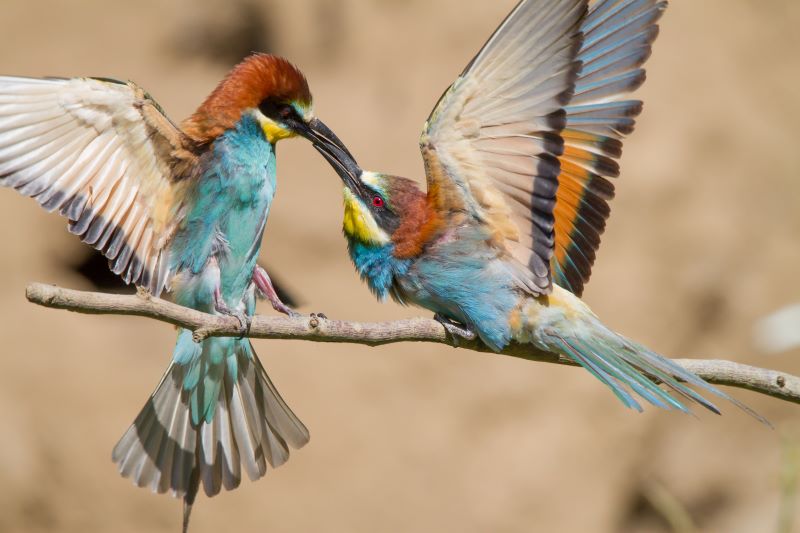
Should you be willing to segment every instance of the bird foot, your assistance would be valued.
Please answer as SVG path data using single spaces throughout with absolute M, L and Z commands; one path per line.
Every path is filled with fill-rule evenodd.
M 215 293 L 215 299 L 214 306 L 216 311 L 221 314 L 234 317 L 239 321 L 240 326 L 239 339 L 246 337 L 249 333 L 252 321 L 252 318 L 242 311 L 240 310 L 232 310 L 224 301 L 217 290 Z
M 297 318 L 303 315 L 293 310 L 280 299 L 276 291 L 266 270 L 257 264 L 253 272 L 252 279 L 256 287 L 258 293 L 261 297 L 269 300 L 274 310 L 293 318 Z
M 294 310 L 278 299 L 277 302 L 271 301 L 272 306 L 274 310 L 286 315 L 291 318 L 298 318 L 302 317 L 302 314 Z
M 226 311 L 217 309 L 217 311 L 225 315 L 235 317 L 238 321 L 240 326 L 239 333 L 239 339 L 246 337 L 249 333 L 251 326 L 252 322 L 252 318 L 242 311 L 233 311 L 229 309 Z
M 440 323 L 452 337 L 455 346 L 459 346 L 459 339 L 464 339 L 468 341 L 475 340 L 476 336 L 477 336 L 475 332 L 467 327 L 462 325 L 436 312 L 433 319 Z
M 243 339 L 249 334 L 252 323 L 252 318 L 245 313 L 241 311 L 236 311 L 230 314 L 234 317 L 239 321 L 240 326 L 239 339 Z
M 318 312 L 315 313 L 313 312 L 307 315 L 290 309 L 290 313 L 285 313 L 291 318 L 298 318 L 321 319 L 327 319 L 328 317 L 324 313 Z

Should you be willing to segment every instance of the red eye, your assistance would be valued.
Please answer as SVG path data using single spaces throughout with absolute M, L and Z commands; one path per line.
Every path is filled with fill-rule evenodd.
M 279 108 L 279 113 L 282 118 L 288 118 L 292 113 L 292 109 L 289 105 L 284 105 Z
M 380 208 L 384 206 L 384 200 L 379 196 L 375 196 L 372 200 L 372 205 L 377 208 Z

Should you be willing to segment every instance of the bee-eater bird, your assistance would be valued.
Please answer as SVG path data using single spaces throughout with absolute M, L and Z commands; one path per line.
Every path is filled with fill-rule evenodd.
M 684 402 L 690 400 L 718 413 L 717 408 L 688 384 L 729 400 L 728 396 L 666 358 L 606 327 L 579 298 L 588 280 L 615 188 L 609 179 L 618 176 L 623 137 L 632 131 L 643 104 L 625 96 L 644 82 L 643 64 L 649 56 L 667 1 L 650 0 L 522 0 L 439 101 L 425 125 L 420 142 L 427 178 L 426 194 L 411 179 L 361 170 L 353 159 L 326 156 L 345 182 L 343 229 L 354 266 L 378 298 L 429 308 L 454 337 L 479 338 L 495 352 L 514 342 L 574 360 L 610 388 L 625 405 L 641 411 L 637 396 L 659 407 L 689 411 Z
M 158 297 L 167 288 L 179 304 L 209 313 L 235 315 L 245 328 L 254 311 L 257 291 L 265 294 L 279 311 L 290 312 L 277 298 L 266 273 L 256 262 L 276 183 L 275 143 L 300 134 L 332 157 L 347 152 L 333 133 L 313 115 L 311 94 L 304 75 L 284 58 L 256 53 L 235 67 L 179 129 L 175 126 L 149 94 L 135 84 L 97 78 L 43 79 L 0 77 L 0 185 L 12 188 L 68 218 L 70 231 L 106 255 L 115 274 Z M 115 447 L 112 455 L 122 475 L 153 491 L 185 498 L 185 522 L 200 483 L 208 496 L 239 486 L 242 468 L 253 481 L 264 475 L 268 464 L 276 468 L 289 458 L 289 447 L 300 448 L 309 441 L 308 431 L 280 397 L 246 338 L 211 338 L 196 344 L 189 330 L 180 330 L 167 372 L 135 421 Z

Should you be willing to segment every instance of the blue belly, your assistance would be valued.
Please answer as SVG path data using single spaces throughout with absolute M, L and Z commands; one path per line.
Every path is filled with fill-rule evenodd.
M 412 265 L 407 275 L 397 281 L 399 297 L 460 322 L 476 332 L 489 347 L 499 351 L 511 341 L 509 315 L 516 305 L 518 296 L 513 278 L 501 260 L 481 257 L 481 253 L 476 251 L 471 256 L 452 255 L 443 250 L 434 250 L 433 253 L 426 253 Z
M 463 323 L 478 333 L 483 341 L 493 349 L 500 350 L 510 342 L 511 336 L 509 317 L 518 300 L 518 288 L 511 268 L 499 251 L 487 245 L 488 235 L 478 226 L 464 226 L 448 236 L 426 246 L 421 255 L 411 259 L 399 259 L 394 256 L 393 245 L 378 246 L 362 244 L 349 238 L 348 246 L 351 257 L 359 273 L 368 283 L 372 291 L 381 299 L 391 294 L 401 304 L 414 304 Z

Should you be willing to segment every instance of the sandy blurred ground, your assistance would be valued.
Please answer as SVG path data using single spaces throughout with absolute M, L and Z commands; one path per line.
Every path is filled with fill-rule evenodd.
M 671 530 L 653 502 L 659 490 L 682 504 L 701 532 L 777 532 L 783 443 L 799 436 L 798 408 L 740 391 L 732 392 L 776 423 L 771 432 L 725 404 L 725 417 L 629 412 L 585 372 L 448 349 L 405 345 L 377 349 L 256 340 L 255 345 L 281 392 L 312 431 L 312 442 L 265 479 L 196 505 L 192 530 L 296 532 L 530 531 L 654 532 Z M 627 144 L 618 196 L 586 300 L 614 328 L 672 356 L 726 358 L 800 373 L 800 352 L 766 358 L 751 347 L 750 328 L 760 316 L 800 298 L 800 157 L 799 153 L 800 5 L 796 0 L 676 0 L 664 19 L 643 95 L 647 105 L 637 132 Z M 269 48 L 302 64 L 315 92 L 317 113 L 342 136 L 365 167 L 423 177 L 415 139 L 434 102 L 516 1 L 329 0 L 241 3 L 58 1 L 3 0 L 0 22 L 0 72 L 30 75 L 98 75 L 133 79 L 150 91 L 177 121 L 189 114 L 236 59 L 251 48 Z M 170 355 L 175 332 L 162 324 L 141 319 L 81 316 L 38 308 L 24 302 L 24 285 L 33 280 L 91 288 L 70 266 L 84 257 L 84 247 L 65 231 L 65 222 L 9 191 L 0 191 L 0 464 L 0 532 L 179 531 L 179 502 L 138 489 L 116 474 L 109 452 L 156 384 Z M 304 302 L 303 311 L 322 310 L 336 318 L 370 319 L 414 316 L 417 310 L 377 304 L 352 272 L 340 234 L 339 181 L 308 144 L 297 141 L 280 145 L 279 192 L 267 230 L 264 260 Z

